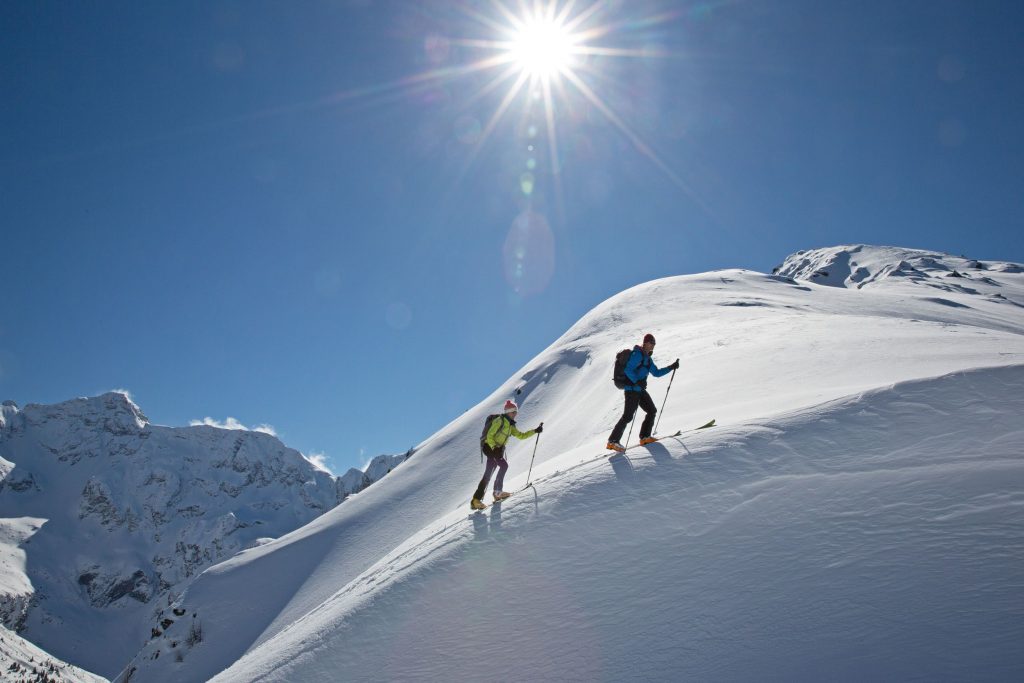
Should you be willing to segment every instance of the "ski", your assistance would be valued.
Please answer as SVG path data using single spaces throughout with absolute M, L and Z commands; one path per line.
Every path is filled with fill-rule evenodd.
M 625 449 L 626 451 L 643 446 L 647 446 L 660 441 L 667 438 L 671 438 L 679 436 L 683 433 L 681 429 L 675 433 L 661 436 L 657 437 L 652 437 L 654 441 L 650 441 L 647 443 L 637 443 L 626 446 Z
M 680 433 L 686 433 L 716 426 L 716 419 L 711 419 L 710 421 L 698 427 L 687 430 L 684 430 Z
M 654 441 L 647 444 L 643 444 L 637 443 L 626 446 L 623 451 L 611 450 L 605 455 L 609 457 L 616 453 L 623 453 L 639 447 L 643 445 L 650 445 L 650 443 L 655 443 L 664 439 L 677 437 L 682 435 L 688 433 L 712 427 L 716 425 L 716 419 L 711 419 L 710 421 L 698 427 L 685 430 L 680 430 L 675 433 L 654 438 Z

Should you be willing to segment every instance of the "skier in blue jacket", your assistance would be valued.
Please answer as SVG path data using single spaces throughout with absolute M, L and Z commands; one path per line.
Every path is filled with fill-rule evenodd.
M 644 336 L 642 345 L 635 346 L 625 366 L 625 375 L 633 384 L 624 389 L 624 413 L 610 435 L 606 448 L 621 452 L 625 450 L 620 441 L 627 425 L 633 420 L 637 407 L 641 407 L 645 412 L 645 417 L 639 432 L 641 446 L 656 441 L 651 437 L 657 409 L 652 399 L 646 390 L 647 378 L 649 374 L 659 378 L 680 367 L 678 358 L 671 366 L 660 369 L 652 362 L 651 355 L 655 346 L 655 337 L 649 333 Z

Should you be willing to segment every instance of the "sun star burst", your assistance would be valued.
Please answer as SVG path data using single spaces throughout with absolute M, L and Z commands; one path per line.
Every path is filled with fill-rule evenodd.
M 479 33 L 475 36 L 444 38 L 442 43 L 464 50 L 470 60 L 431 70 L 399 82 L 403 86 L 427 88 L 436 83 L 477 76 L 490 71 L 495 75 L 462 103 L 466 109 L 505 89 L 491 113 L 480 125 L 459 177 L 463 176 L 517 102 L 521 105 L 521 130 L 534 130 L 527 145 L 528 165 L 520 186 L 527 198 L 532 197 L 543 172 L 554 183 L 556 199 L 561 196 L 562 151 L 559 147 L 560 128 L 566 132 L 573 123 L 588 119 L 579 115 L 588 107 L 631 142 L 632 146 L 687 192 L 691 190 L 629 124 L 612 103 L 617 98 L 605 99 L 599 91 L 622 85 L 606 73 L 614 61 L 621 65 L 624 60 L 646 60 L 670 55 L 640 42 L 638 33 L 679 17 L 679 10 L 648 15 L 639 10 L 635 17 L 620 17 L 627 9 L 603 0 L 492 0 L 488 3 L 460 4 L 460 10 Z M 547 164 L 541 169 L 546 151 Z M 623 40 L 627 45 L 614 45 Z
M 573 51 L 577 39 L 558 19 L 535 17 L 526 20 L 516 32 L 510 44 L 509 51 L 512 61 L 531 77 L 550 78 L 572 66 Z

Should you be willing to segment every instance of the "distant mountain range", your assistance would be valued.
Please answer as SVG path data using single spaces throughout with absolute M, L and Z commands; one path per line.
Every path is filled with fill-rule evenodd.
M 332 476 L 269 434 L 204 426 L 168 427 L 153 425 L 127 395 L 117 392 L 50 405 L 28 405 L 21 409 L 12 401 L 3 402 L 0 418 L 0 608 L 4 626 L 17 631 L 53 655 L 112 677 L 141 646 L 158 610 L 176 599 L 190 581 L 212 564 L 304 525 L 379 479 L 412 454 L 377 456 L 364 471 L 353 469 L 340 477 Z

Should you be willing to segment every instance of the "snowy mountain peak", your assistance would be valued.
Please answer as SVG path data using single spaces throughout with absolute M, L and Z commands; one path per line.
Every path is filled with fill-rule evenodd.
M 125 393 L 113 391 L 98 396 L 78 398 L 52 405 L 28 404 L 20 411 L 28 424 L 36 426 L 54 422 L 76 423 L 88 427 L 100 426 L 114 434 L 136 434 L 149 424 L 149 420 L 137 405 Z
M 849 245 L 795 252 L 773 271 L 776 275 L 823 285 L 859 289 L 871 285 L 911 282 L 945 290 L 971 294 L 980 293 L 978 287 L 988 290 L 1000 287 L 999 274 L 1018 274 L 1024 271 L 1020 264 L 1005 262 L 981 261 L 937 252 L 905 248 L 862 245 Z M 990 296 L 999 292 L 986 291 Z
M 296 532 L 246 551 L 203 573 L 170 609 L 173 620 L 147 643 L 118 680 L 175 681 L 291 681 L 356 680 L 451 680 L 478 677 L 495 666 L 494 652 L 524 680 L 753 680 L 770 670 L 779 681 L 831 678 L 1017 680 L 1023 668 L 1017 577 L 1024 558 L 1020 413 L 1024 397 L 1024 278 L 1015 264 L 972 261 L 933 252 L 860 245 L 802 252 L 787 259 L 774 275 L 738 270 L 676 276 L 638 285 L 598 305 L 483 400 L 421 443 L 415 457 L 383 482 Z M 680 357 L 679 377 L 650 379 L 662 434 L 691 430 L 610 458 L 603 446 L 624 405 L 610 378 L 616 352 L 637 343 L 647 330 L 659 338 L 653 361 L 661 368 Z M 509 444 L 505 489 L 515 495 L 472 513 L 467 503 L 481 475 L 477 443 L 484 419 L 513 394 L 519 399 L 522 427 L 547 422 L 541 440 Z M 718 428 L 692 430 L 714 416 Z
M 10 400 L 5 400 L 0 407 L 0 430 L 3 430 L 19 412 L 19 408 L 15 402 Z

